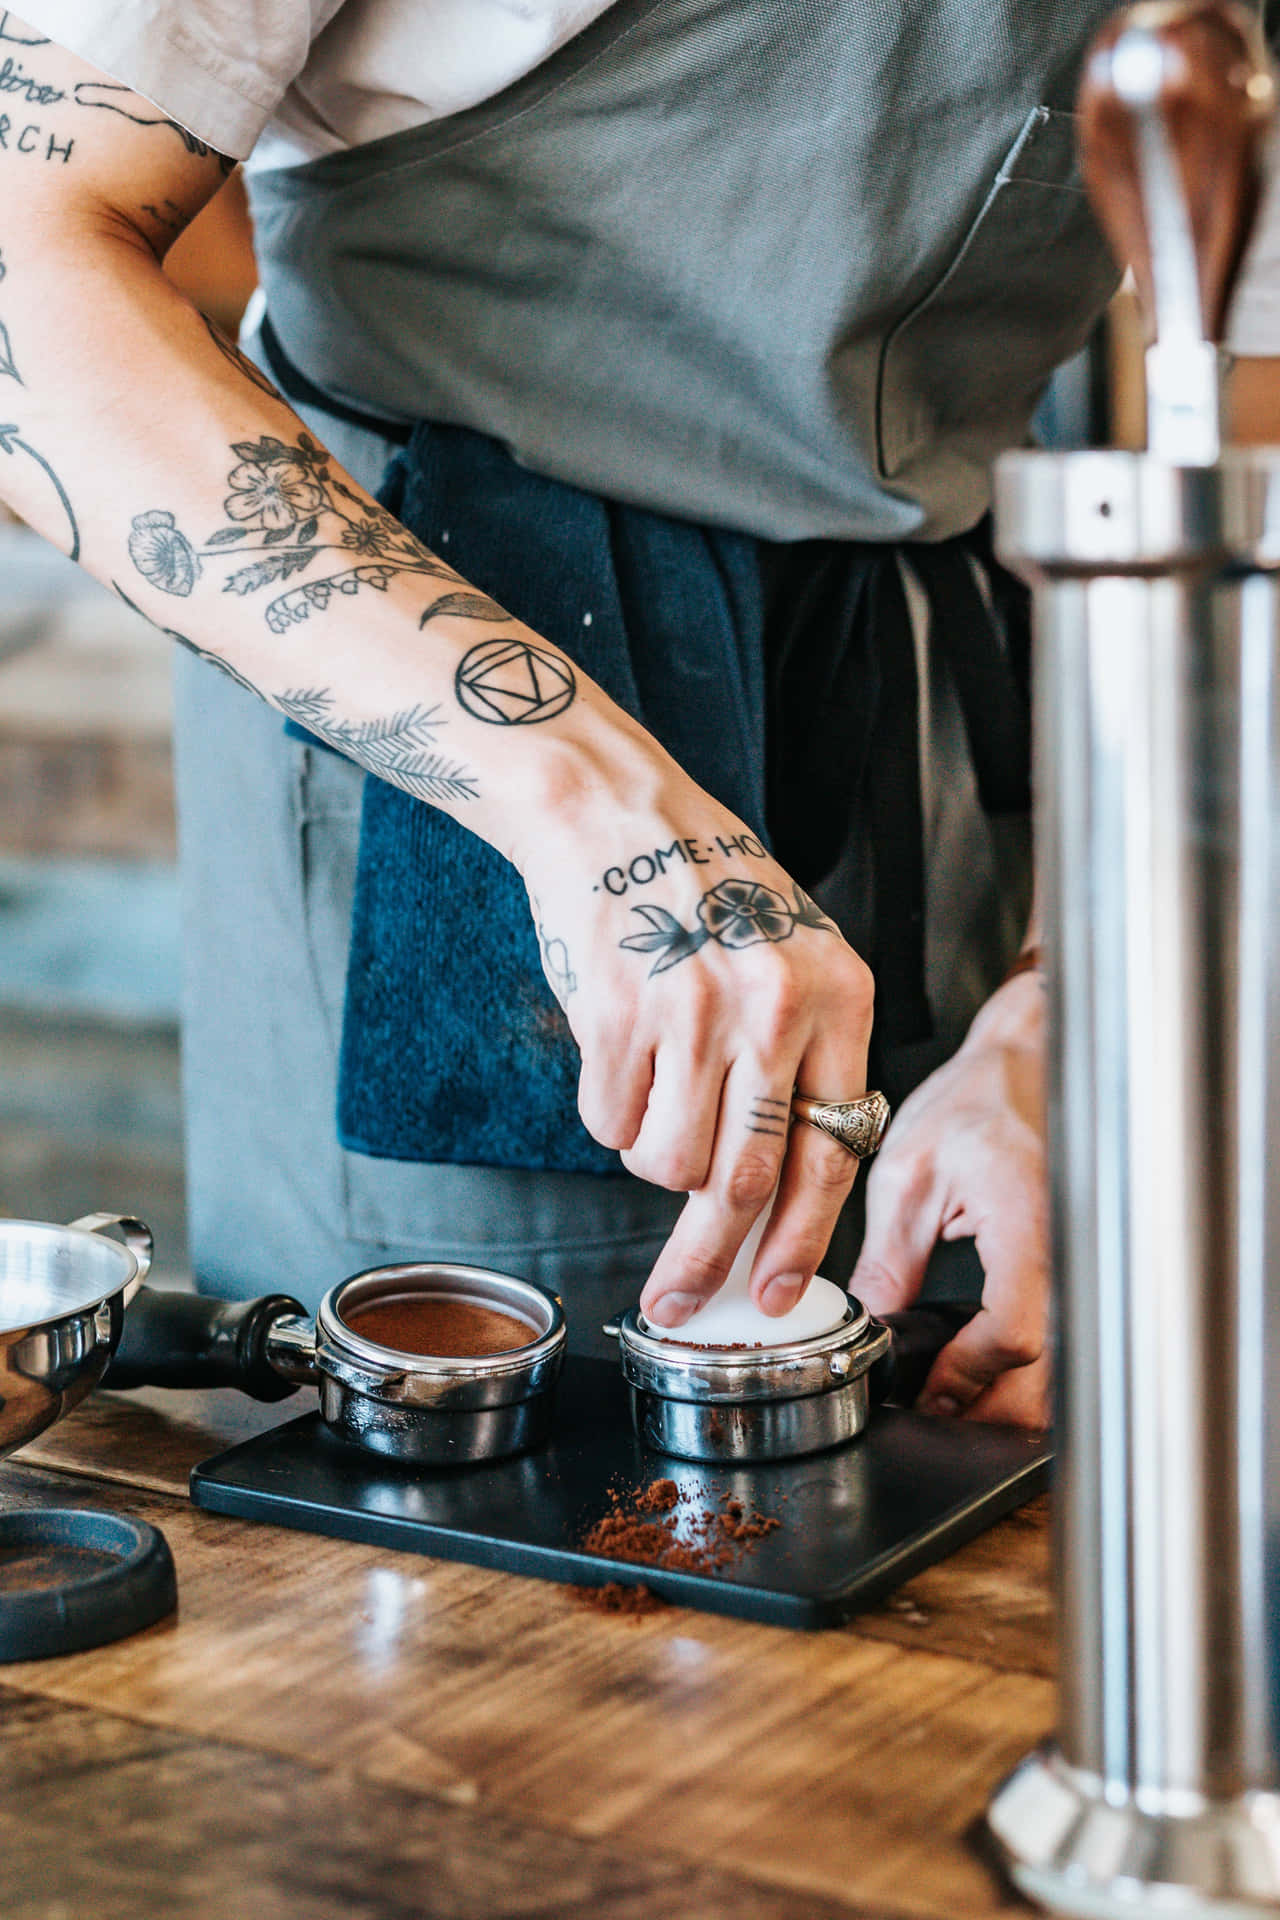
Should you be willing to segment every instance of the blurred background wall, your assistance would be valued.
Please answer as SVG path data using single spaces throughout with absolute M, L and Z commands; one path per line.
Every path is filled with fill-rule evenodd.
M 61 1221 L 98 1208 L 138 1212 L 154 1226 L 160 1271 L 174 1279 L 186 1271 L 177 1027 L 178 913 L 170 742 L 169 648 L 154 630 L 0 508 L 0 1213 Z M 241 182 L 235 176 L 171 251 L 166 269 L 209 316 L 234 335 L 255 280 L 249 226 Z

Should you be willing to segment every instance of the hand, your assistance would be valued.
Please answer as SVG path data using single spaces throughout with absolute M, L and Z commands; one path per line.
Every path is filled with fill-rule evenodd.
M 767 1314 L 793 1307 L 816 1270 L 858 1167 L 846 1150 L 813 1128 L 789 1124 L 794 1087 L 838 1100 L 864 1092 L 873 987 L 868 969 L 824 916 L 740 822 L 667 762 L 659 805 L 625 811 L 598 802 L 573 810 L 581 824 L 567 837 L 563 828 L 520 863 L 531 893 L 548 978 L 560 998 L 582 1053 L 579 1110 L 593 1137 L 618 1150 L 630 1172 L 690 1197 L 640 1297 L 645 1316 L 658 1326 L 681 1326 L 717 1291 L 747 1233 L 780 1181 L 779 1195 L 752 1271 L 751 1294 Z M 603 834 L 596 824 L 603 815 L 618 823 Z
M 923 1410 L 1038 1428 L 1049 1423 L 1051 1370 L 1047 1341 L 1049 1284 L 1044 1126 L 1044 988 L 1036 974 L 1022 974 L 1002 987 L 980 1012 L 957 1054 L 918 1088 L 898 1111 L 869 1177 L 866 1238 L 849 1289 L 875 1313 L 894 1311 L 916 1300 L 935 1242 L 973 1235 L 986 1276 L 981 1310 L 938 1356 L 917 1403 Z

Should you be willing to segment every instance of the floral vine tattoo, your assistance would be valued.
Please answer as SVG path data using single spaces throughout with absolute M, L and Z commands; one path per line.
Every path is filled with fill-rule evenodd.
M 409 707 L 385 719 L 353 721 L 334 716 L 332 694 L 326 689 L 303 689 L 272 696 L 273 702 L 282 712 L 330 746 L 418 799 L 436 803 L 469 801 L 479 797 L 479 785 L 472 771 L 433 750 L 443 722 L 438 717 L 439 708 Z
M 216 653 L 201 647 L 188 637 L 170 627 L 158 627 L 159 632 L 204 663 L 216 668 L 238 686 L 260 698 L 264 697 L 261 690 L 228 661 Z M 113 579 L 112 588 L 120 600 L 152 625 L 157 625 L 124 591 Z
M 126 86 L 109 82 L 81 81 L 74 86 L 74 101 L 79 106 L 111 111 L 142 127 L 158 126 L 175 134 L 190 154 L 202 158 L 212 156 L 217 160 L 224 177 L 234 171 L 238 163 L 234 158 L 224 155 L 156 108 L 148 110 L 148 103 Z
M 77 519 L 69 497 L 60 478 L 45 456 L 24 438 L 19 423 L 0 424 L 0 453 L 11 457 L 24 456 L 37 464 L 51 482 L 68 522 L 70 534 L 69 555 L 74 562 L 80 557 L 80 533 Z M 26 386 L 15 362 L 9 330 L 0 317 L 0 379 L 11 379 L 20 387 Z M 7 270 L 0 258 L 0 281 L 5 278 Z
M 698 925 L 687 929 L 673 913 L 649 903 L 631 909 L 646 922 L 647 930 L 633 934 L 618 944 L 625 949 L 659 955 L 650 971 L 650 977 L 663 972 L 699 951 L 708 941 L 733 950 L 764 942 L 775 943 L 790 937 L 799 926 L 829 932 L 838 931 L 832 922 L 799 887 L 794 887 L 794 904 L 789 903 L 783 894 L 753 881 L 731 879 L 722 881 L 703 895 L 697 906 Z
M 189 596 L 206 565 L 252 553 L 264 556 L 229 572 L 221 590 L 246 597 L 312 568 L 323 555 L 341 555 L 358 561 L 274 598 L 265 608 L 265 624 L 276 634 L 327 610 L 335 594 L 351 597 L 365 590 L 383 592 L 399 575 L 416 574 L 464 586 L 455 570 L 434 556 L 382 507 L 370 504 L 331 472 L 330 455 L 304 431 L 291 446 L 273 436 L 233 444 L 237 463 L 227 475 L 228 494 L 223 503 L 227 524 L 216 529 L 199 548 L 178 527 L 173 512 L 159 508 L 134 517 L 128 547 L 134 566 L 156 589 L 181 597 Z M 449 609 L 491 619 L 499 612 L 480 596 L 459 594 L 456 600 L 477 600 L 486 611 L 479 615 L 473 605 Z M 439 601 L 423 618 L 446 609 Z
M 549 936 L 540 918 L 536 924 L 536 931 L 545 972 L 556 996 L 563 1003 L 577 988 L 579 983 L 576 974 L 572 971 L 567 944 L 563 939 Z
M 257 366 L 207 315 L 201 314 L 201 318 L 211 339 L 227 361 L 259 390 L 271 398 L 282 401 L 283 397 L 275 386 Z

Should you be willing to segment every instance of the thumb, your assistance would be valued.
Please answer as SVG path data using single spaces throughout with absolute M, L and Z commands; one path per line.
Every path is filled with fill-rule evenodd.
M 875 1168 L 868 1183 L 866 1225 L 862 1246 L 848 1289 L 869 1310 L 880 1315 L 912 1304 L 919 1294 L 931 1253 L 937 1240 L 940 1223 L 928 1197 L 921 1199 L 918 1182 L 911 1182 L 912 1191 L 897 1180 L 878 1178 L 890 1170 L 883 1162 Z

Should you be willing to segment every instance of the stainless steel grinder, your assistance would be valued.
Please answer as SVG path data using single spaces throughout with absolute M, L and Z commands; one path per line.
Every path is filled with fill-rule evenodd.
M 1145 291 L 1156 337 L 1147 357 L 1149 451 L 1010 456 L 997 474 L 997 529 L 1002 556 L 1034 585 L 1037 638 L 1037 797 L 1051 997 L 1051 1163 L 1059 1308 L 1056 1544 L 1062 1672 L 1057 1740 L 1024 1762 L 993 1798 L 988 1823 L 1017 1886 L 1051 1910 L 1089 1916 L 1273 1914 L 1280 1910 L 1280 601 L 1280 452 L 1219 452 L 1217 338 L 1250 213 L 1258 138 L 1272 86 L 1250 19 L 1217 1 L 1147 0 L 1113 22 L 1090 54 L 1080 106 L 1085 169 L 1099 215 Z

